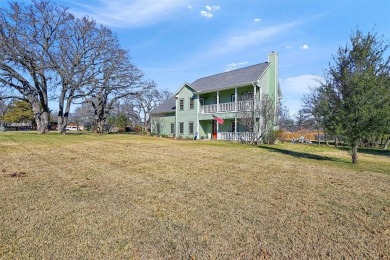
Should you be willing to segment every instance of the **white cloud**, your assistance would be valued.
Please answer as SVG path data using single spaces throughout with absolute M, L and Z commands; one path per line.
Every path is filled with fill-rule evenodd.
M 258 18 L 256 18 L 255 17 L 254 22 L 258 23 L 261 22 L 262 19 Z
M 232 52 L 237 52 L 249 47 L 258 45 L 267 41 L 272 38 L 276 37 L 289 30 L 290 30 L 299 24 L 295 22 L 284 24 L 274 26 L 266 27 L 260 29 L 237 33 L 218 40 L 218 42 L 210 49 L 210 53 L 216 55 L 223 55 Z
M 217 5 L 211 6 L 206 5 L 205 8 L 209 11 L 215 11 L 220 10 L 220 6 L 215 6 Z
M 204 10 L 200 11 L 200 15 L 208 18 L 212 18 L 213 16 L 213 14 L 211 12 L 203 11 Z
M 304 49 L 305 50 L 311 48 L 306 44 L 303 45 L 298 48 L 300 49 Z
M 292 49 L 292 46 L 287 46 L 284 48 L 288 49 Z
M 318 86 L 320 81 L 324 81 L 322 77 L 316 75 L 312 75 L 306 74 L 308 75 L 301 75 L 284 79 L 280 79 L 281 91 L 282 89 L 283 102 L 288 108 L 291 114 L 296 114 L 302 106 L 302 99 L 304 95 L 309 93 L 311 87 L 312 88 Z
M 228 71 L 234 70 L 242 67 L 246 65 L 247 64 L 249 63 L 247 62 L 239 62 L 237 63 L 231 63 L 226 65 L 225 72 Z
M 206 5 L 205 8 L 207 11 L 204 10 L 200 11 L 200 15 L 208 18 L 212 18 L 214 16 L 213 11 L 218 11 L 220 8 L 220 6 L 212 6 Z
M 86 15 L 105 25 L 115 27 L 136 27 L 158 22 L 171 16 L 182 8 L 188 8 L 189 0 L 161 0 L 157 1 L 153 0 L 118 0 L 114 1 L 110 0 L 99 0 L 93 4 L 79 2 L 74 4 L 79 8 L 72 8 L 69 10 L 77 16 L 82 16 Z
M 191 5 L 187 5 L 188 10 L 189 9 L 193 9 L 193 7 Z

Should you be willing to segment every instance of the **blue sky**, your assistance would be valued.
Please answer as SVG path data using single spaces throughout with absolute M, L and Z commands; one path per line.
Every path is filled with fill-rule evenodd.
M 358 28 L 365 33 L 373 30 L 389 39 L 390 35 L 390 0 L 330 0 L 326 1 L 312 0 L 167 0 L 56 0 L 61 4 L 70 8 L 69 10 L 77 16 L 87 15 L 110 28 L 118 35 L 123 48 L 129 50 L 134 62 L 148 78 L 155 80 L 159 87 L 174 92 L 185 82 L 192 82 L 198 78 L 237 68 L 267 61 L 267 54 L 275 50 L 279 55 L 279 75 L 284 101 L 293 115 L 301 106 L 301 97 L 308 91 L 308 87 L 316 85 L 316 77 L 321 76 L 339 47 L 346 44 L 352 31 Z M 7 1 L 0 0 L 0 6 L 5 6 Z

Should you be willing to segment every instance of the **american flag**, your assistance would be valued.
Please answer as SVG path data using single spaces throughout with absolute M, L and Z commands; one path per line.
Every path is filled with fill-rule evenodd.
M 219 124 L 223 124 L 224 122 L 224 120 L 223 119 L 218 117 L 214 115 L 212 115 L 214 120 L 216 120 Z

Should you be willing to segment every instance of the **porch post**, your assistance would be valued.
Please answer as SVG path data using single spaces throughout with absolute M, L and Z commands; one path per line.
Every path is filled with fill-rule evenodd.
M 253 83 L 253 97 L 254 107 L 256 110 L 256 83 Z
M 199 139 L 199 134 L 200 124 L 199 120 L 200 106 L 200 94 L 198 94 L 197 97 L 198 97 L 198 101 L 197 104 L 198 102 L 197 109 L 197 139 Z
M 233 110 L 238 111 L 237 106 L 237 95 L 238 97 L 237 92 L 237 87 L 235 87 L 235 95 L 234 93 L 235 97 L 235 109 Z
M 237 117 L 235 117 L 235 130 L 234 128 L 235 132 L 235 141 L 237 141 L 238 140 L 237 135 L 237 126 L 238 128 L 237 123 Z
M 216 126 L 217 137 L 217 141 L 218 139 L 219 127 L 219 123 L 217 121 L 214 123 L 218 124 Z
M 217 91 L 217 112 L 219 112 L 219 91 Z M 217 130 L 218 128 L 218 123 L 217 125 Z
M 258 127 L 256 130 L 256 120 L 257 114 L 256 116 L 257 112 L 256 114 L 257 109 L 256 104 L 256 83 L 254 82 L 252 83 L 253 87 L 253 108 L 254 114 L 253 123 L 254 129 L 253 129 L 256 135 L 256 139 L 258 135 Z

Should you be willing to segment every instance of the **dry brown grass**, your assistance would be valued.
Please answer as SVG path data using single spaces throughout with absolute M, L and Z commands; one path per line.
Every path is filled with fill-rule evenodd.
M 46 135 L 5 133 L 0 135 L 0 258 L 86 258 L 90 259 L 131 258 L 140 259 L 183 258 L 242 259 L 321 258 L 388 259 L 390 255 L 390 159 L 389 154 L 380 155 L 360 154 L 361 166 L 350 165 L 348 153 L 337 150 L 300 145 L 282 144 L 274 146 L 256 147 L 230 143 L 203 141 L 177 141 L 168 139 L 122 135 Z

